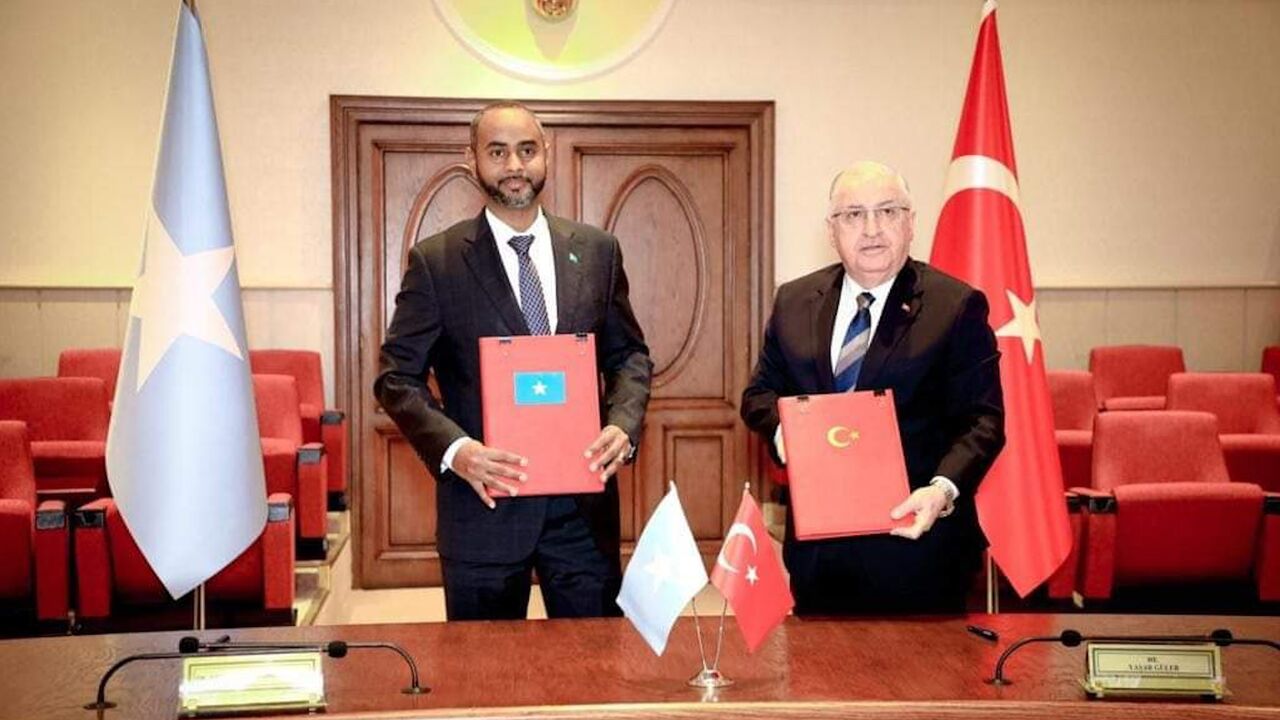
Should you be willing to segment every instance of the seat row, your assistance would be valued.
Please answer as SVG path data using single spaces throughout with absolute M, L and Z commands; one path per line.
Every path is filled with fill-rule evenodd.
M 1117 590 L 1151 586 L 1228 584 L 1251 585 L 1259 602 L 1280 602 L 1280 426 L 1280 400 L 1276 393 L 1280 372 L 1280 346 L 1265 349 L 1260 373 L 1187 373 L 1180 348 L 1160 346 L 1117 346 L 1092 349 L 1089 371 L 1049 371 L 1056 438 L 1073 533 L 1072 554 L 1048 584 L 1050 598 L 1065 598 L 1077 594 L 1086 601 L 1111 599 Z
M 26 423 L 0 419 L 0 548 L 0 611 L 17 621 L 3 624 L 6 631 L 21 631 L 27 620 L 64 630 L 68 622 L 91 629 L 153 629 L 166 626 L 163 615 L 177 616 L 169 627 L 182 627 L 190 618 L 189 605 L 172 601 L 140 551 L 111 498 L 100 498 L 72 510 L 63 499 L 37 500 L 36 475 Z M 268 499 L 268 519 L 262 535 L 245 551 L 205 584 L 207 603 L 223 621 L 252 624 L 292 624 L 294 595 L 294 520 L 289 493 L 272 493 Z
M 347 440 L 345 416 L 339 411 L 323 409 L 321 384 L 318 352 L 268 350 L 251 353 L 255 402 L 268 493 L 285 493 L 293 497 L 297 508 L 297 535 L 300 551 L 310 558 L 325 555 L 326 508 L 345 508 Z M 118 349 L 65 351 L 59 361 L 59 377 L 0 379 L 0 418 L 26 422 L 35 471 L 37 494 L 40 499 L 59 499 L 72 508 L 110 494 L 104 455 L 110 408 L 121 355 Z
M 1216 417 L 1206 412 L 1169 410 L 1102 413 L 1095 421 L 1091 485 L 1070 487 L 1066 494 L 1074 539 L 1071 554 L 1048 584 L 1049 596 L 1064 599 L 1077 592 L 1085 600 L 1108 600 L 1119 589 L 1149 586 L 1220 584 L 1251 585 L 1258 602 L 1280 602 L 1280 494 L 1267 492 L 1254 483 L 1231 482 L 1220 444 Z
M 1180 373 L 1169 374 L 1159 397 L 1162 402 L 1160 410 L 1206 411 L 1216 418 L 1220 445 L 1231 480 L 1256 484 L 1269 491 L 1280 492 L 1280 408 L 1276 400 L 1277 384 L 1273 376 L 1263 373 Z M 1055 434 L 1066 486 L 1091 486 L 1096 422 L 1116 411 L 1099 413 L 1095 377 L 1089 371 L 1048 371 L 1048 378 L 1054 415 Z
M 1187 371 L 1182 349 L 1176 346 L 1132 345 L 1094 347 L 1090 352 L 1089 371 L 1093 376 L 1097 408 L 1102 411 L 1163 409 L 1166 405 L 1165 392 L 1169 376 Z M 1280 383 L 1280 346 L 1270 346 L 1263 350 L 1260 372 L 1270 375 Z
M 325 407 L 321 355 L 315 351 L 290 349 L 262 349 L 250 351 L 251 372 L 255 375 L 279 375 L 292 377 L 295 383 L 303 443 L 322 443 L 329 458 L 330 471 L 327 476 L 327 506 L 334 511 L 346 509 L 350 469 L 348 459 L 349 434 L 344 411 Z M 116 348 L 95 348 L 91 349 L 67 349 L 60 354 L 57 373 L 58 377 L 89 377 L 102 379 L 106 386 L 108 397 L 113 399 L 121 358 L 121 351 Z

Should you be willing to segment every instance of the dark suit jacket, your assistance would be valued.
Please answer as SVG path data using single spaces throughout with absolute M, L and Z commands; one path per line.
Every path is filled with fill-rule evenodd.
M 857 390 L 892 388 L 910 484 L 913 489 L 925 486 L 937 474 L 953 480 L 961 494 L 955 514 L 943 520 L 968 541 L 981 544 L 973 501 L 976 489 L 1004 444 L 1002 395 L 998 369 L 999 351 L 987 320 L 988 306 L 983 293 L 921 262 L 909 259 L 893 284 L 859 375 Z M 843 265 L 835 264 L 780 286 L 754 376 L 744 393 L 741 412 L 746 425 L 766 438 L 772 454 L 774 433 L 779 423 L 778 397 L 835 392 L 829 349 L 844 275 Z
M 477 218 L 464 221 L 416 244 L 409 253 L 407 268 L 381 354 L 381 371 L 374 385 L 375 396 L 432 473 L 437 476 L 438 544 L 442 556 L 481 562 L 512 562 L 532 553 L 545 515 L 547 497 L 523 497 L 500 499 L 495 510 L 488 510 L 467 483 L 450 471 L 440 475 L 441 458 L 450 443 L 464 435 L 483 441 L 480 391 L 478 338 L 530 334 L 501 262 L 492 232 L 483 212 Z M 554 254 L 559 333 L 594 332 L 598 366 L 605 380 L 601 412 L 604 423 L 619 426 L 637 446 L 649 395 L 652 361 L 628 299 L 628 284 L 617 239 L 598 229 L 547 214 Z M 619 516 L 616 482 L 610 482 L 604 493 L 577 496 L 579 508 L 590 525 L 600 548 L 609 558 L 618 556 Z M 444 407 L 437 406 L 426 386 L 427 370 L 435 371 Z

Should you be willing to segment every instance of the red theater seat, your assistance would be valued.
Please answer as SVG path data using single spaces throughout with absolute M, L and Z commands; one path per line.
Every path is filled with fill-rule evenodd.
M 25 424 L 13 421 L 0 421 L 0 549 L 0 601 L 5 607 L 41 621 L 67 621 L 69 606 L 69 534 L 65 504 L 59 500 L 47 500 L 37 505 L 35 479 Z
M 141 553 L 112 499 L 100 499 L 76 511 L 74 536 L 77 585 L 77 613 L 87 629 L 97 631 L 152 629 L 191 626 L 190 605 L 173 601 Z M 263 533 L 250 547 L 206 583 L 206 606 L 211 626 L 250 624 L 292 624 L 294 593 L 294 533 L 290 498 L 287 494 L 277 493 L 268 498 L 268 519 Z
M 303 438 L 306 443 L 323 443 L 327 458 L 328 468 L 327 488 L 329 509 L 334 510 L 346 509 L 349 472 L 348 455 L 348 429 L 345 413 L 341 410 L 325 408 L 321 357 L 319 352 L 300 350 L 250 350 L 250 361 L 253 374 L 291 375 L 296 381 L 303 427 Z
M 1269 374 L 1276 380 L 1278 391 L 1280 391 L 1280 346 L 1269 346 L 1264 349 L 1260 368 L 1261 372 Z M 1280 402 L 1280 393 L 1277 397 L 1278 404 Z
M 1090 486 L 1092 466 L 1093 425 L 1097 412 L 1097 403 L 1091 372 L 1063 370 L 1046 372 L 1053 407 L 1055 435 L 1063 476 L 1064 487 Z M 1046 585 L 1050 598 L 1061 599 L 1070 598 L 1077 589 L 1078 563 L 1083 530 L 1080 497 L 1068 491 L 1066 498 L 1073 542 L 1069 555 Z
M 116 384 L 120 367 L 122 351 L 118 348 L 74 348 L 63 350 L 59 355 L 57 377 L 88 377 L 100 379 L 104 382 L 109 406 L 114 401 Z
M 1071 489 L 1086 500 L 1079 588 L 1086 599 L 1109 599 L 1117 588 L 1228 582 L 1254 582 L 1260 601 L 1280 601 L 1280 496 L 1266 494 L 1257 485 L 1230 482 L 1219 443 L 1216 418 L 1207 412 L 1172 411 L 1103 413 L 1095 421 L 1093 487 Z
M 1186 369 L 1181 348 L 1170 346 L 1129 345 L 1097 347 L 1091 350 L 1089 371 L 1093 374 L 1098 405 L 1103 411 L 1126 410 L 1159 410 L 1165 407 L 1165 394 L 1168 376 Z
M 1268 492 L 1280 492 L 1280 409 L 1276 404 L 1276 381 L 1271 375 L 1260 373 L 1181 373 L 1170 376 L 1168 388 L 1168 407 L 1172 409 L 1205 411 L 1216 415 L 1221 443 L 1229 476 L 1232 481 L 1257 484 Z
M 1055 434 L 1063 471 L 1064 487 L 1091 486 L 1093 422 L 1098 412 L 1092 374 L 1085 371 L 1047 371 L 1047 377 L 1053 407 Z
M 293 377 L 287 375 L 253 374 L 253 380 L 258 423 L 263 453 L 268 493 L 287 493 L 296 498 L 299 550 L 306 557 L 323 557 L 326 547 L 326 484 L 327 458 L 322 443 L 304 443 L 296 382 Z
M 109 417 L 105 384 L 99 378 L 25 378 L 0 380 L 0 419 L 18 420 L 27 423 L 38 494 L 42 499 L 62 499 L 70 503 L 83 502 L 109 494 L 106 478 L 105 446 Z

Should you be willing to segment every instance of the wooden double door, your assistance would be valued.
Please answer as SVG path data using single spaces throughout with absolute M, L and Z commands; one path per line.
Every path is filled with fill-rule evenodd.
M 772 292 L 772 103 L 612 102 L 529 102 L 544 123 L 552 147 L 544 200 L 546 211 L 607 229 L 621 240 L 634 308 L 655 362 L 653 389 L 637 463 L 618 474 L 624 554 L 629 551 L 670 480 L 676 481 L 693 533 L 706 557 L 713 558 L 739 503 L 744 482 L 759 488 L 758 447 L 738 418 L 739 401 L 760 345 L 761 330 Z M 357 587 L 394 587 L 439 584 L 434 479 L 372 396 L 380 345 L 392 314 L 409 248 L 417 241 L 481 211 L 484 196 L 464 164 L 469 122 L 481 101 L 340 96 L 331 98 L 335 251 L 336 381 L 339 404 L 348 409 L 352 429 L 354 574 Z

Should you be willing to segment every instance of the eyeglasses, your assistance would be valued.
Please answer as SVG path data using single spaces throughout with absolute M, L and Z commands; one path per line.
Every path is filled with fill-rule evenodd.
M 852 207 L 833 213 L 829 218 L 838 222 L 845 227 L 853 229 L 861 227 L 865 224 L 869 216 L 874 215 L 878 224 L 893 223 L 898 221 L 907 216 L 911 210 L 910 206 L 898 205 L 892 205 L 870 208 Z

